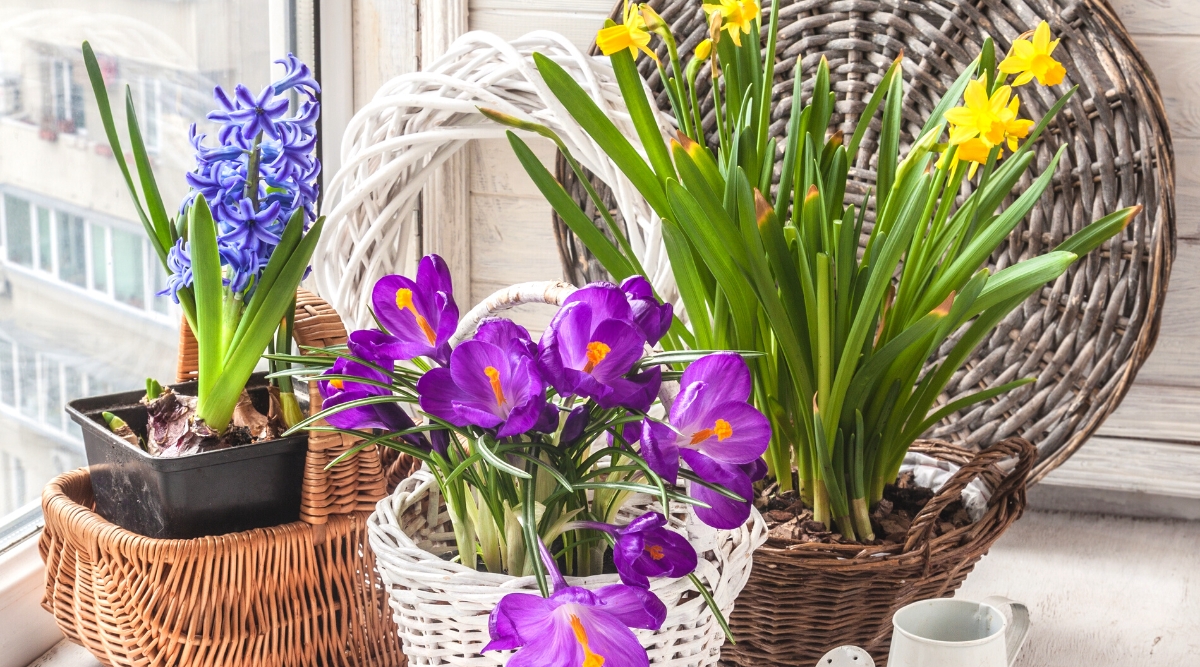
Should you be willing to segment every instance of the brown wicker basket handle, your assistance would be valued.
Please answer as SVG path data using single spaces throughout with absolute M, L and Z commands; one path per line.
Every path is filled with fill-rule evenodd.
M 373 447 L 350 458 L 329 470 L 325 470 L 326 465 L 355 443 L 353 438 L 336 433 L 311 432 L 302 489 L 301 519 L 317 525 L 326 523 L 330 515 L 373 510 L 374 506 L 386 493 L 386 482 L 378 451 Z M 348 335 L 337 312 L 320 297 L 306 290 L 297 290 L 294 338 L 300 346 L 322 347 L 344 344 Z M 181 326 L 178 371 L 179 382 L 195 379 L 198 357 L 196 340 L 184 318 Z M 322 400 L 315 382 L 309 384 L 310 411 L 313 415 L 321 409 Z
M 1038 451 L 1029 441 L 1019 437 L 1012 437 L 994 444 L 977 454 L 954 474 L 926 505 L 913 521 L 907 534 L 904 552 L 924 549 L 941 512 L 953 502 L 960 499 L 963 489 L 992 466 L 1015 456 L 1017 460 L 1015 465 L 992 491 L 989 506 L 999 502 L 1006 502 L 1012 494 L 1022 491 L 1036 461 Z

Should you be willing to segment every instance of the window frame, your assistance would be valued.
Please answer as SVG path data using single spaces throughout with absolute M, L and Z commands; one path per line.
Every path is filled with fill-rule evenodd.
M 170 303 L 165 314 L 158 312 L 152 303 L 156 270 L 161 268 L 143 236 L 142 240 L 143 276 L 147 301 L 145 309 L 131 306 L 116 300 L 113 264 L 113 229 L 119 229 L 145 235 L 139 226 L 11 186 L 0 187 L 0 261 L 6 269 L 95 300 L 157 324 L 176 327 L 181 315 L 177 305 Z M 64 639 L 52 616 L 39 606 L 44 589 L 44 569 L 37 547 L 43 524 L 40 501 L 35 500 L 16 513 L 0 517 L 0 620 L 0 667 L 25 667 Z M 285 0 L 268 0 L 271 35 L 293 33 L 290 22 L 312 20 L 314 44 L 312 50 L 284 42 L 272 45 L 270 56 L 274 61 L 292 50 L 310 61 L 325 86 L 321 151 L 322 164 L 336 166 L 343 131 L 353 112 L 352 22 L 349 4 L 338 0 L 312 0 L 312 14 L 291 16 L 285 11 L 303 4 Z M 45 206 L 51 210 L 51 241 L 57 233 L 57 210 L 84 220 L 86 286 L 81 287 L 64 280 L 59 275 L 59 247 L 51 243 L 52 274 L 39 269 L 36 207 Z M 31 266 L 27 267 L 8 261 L 7 220 L 3 198 L 6 193 L 27 200 L 30 208 Z M 104 230 L 105 290 L 96 290 L 95 231 Z M 66 86 L 63 91 L 68 120 L 74 121 L 70 61 L 63 67 Z M 19 371 L 14 362 L 13 414 L 20 414 L 19 394 L 15 388 Z M 161 148 L 163 123 L 159 120 L 157 142 L 147 141 L 147 148 L 152 154 Z M 58 359 L 59 393 L 66 396 L 64 361 Z M 164 83 L 155 79 L 155 106 L 161 110 Z M 35 426 L 60 438 L 70 437 L 68 430 L 56 431 L 40 423 Z M 339 66 L 321 71 L 322 54 Z M 333 30 L 322 33 L 322 14 L 328 16 Z M 147 111 L 144 77 L 140 106 Z M 86 137 L 86 127 L 74 127 L 74 134 Z M 56 131 L 62 131 L 57 112 L 53 114 Z M 322 185 L 326 182 L 328 167 L 322 171 Z M 12 341 L 14 359 L 19 345 Z M 89 379 L 84 373 L 85 394 Z

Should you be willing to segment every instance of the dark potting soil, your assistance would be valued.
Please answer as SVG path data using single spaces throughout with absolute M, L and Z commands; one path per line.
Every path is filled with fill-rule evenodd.
M 883 498 L 870 512 L 875 539 L 871 541 L 851 540 L 825 526 L 822 522 L 814 521 L 811 509 L 805 507 L 794 490 L 779 494 L 775 485 L 767 488 L 756 500 L 756 505 L 764 516 L 769 532 L 769 543 L 774 546 L 808 543 L 879 545 L 904 544 L 912 522 L 934 495 L 931 490 L 916 485 L 912 473 L 905 472 L 895 483 L 885 486 Z M 955 500 L 942 511 L 933 529 L 934 537 L 971 524 L 971 520 L 960 500 Z M 794 487 L 799 485 L 794 477 Z

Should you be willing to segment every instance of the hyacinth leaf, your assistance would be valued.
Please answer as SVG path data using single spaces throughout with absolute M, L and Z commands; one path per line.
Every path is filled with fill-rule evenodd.
M 146 203 L 146 207 L 155 232 L 150 240 L 157 253 L 164 268 L 169 270 L 167 263 L 167 252 L 175 241 L 172 231 L 173 227 L 167 213 L 153 173 L 136 114 L 131 89 L 126 86 L 126 113 L 131 147 Z
M 654 172 L 629 141 L 583 89 L 562 67 L 549 58 L 536 52 L 533 57 L 539 72 L 552 92 L 584 130 L 594 139 L 604 152 L 630 180 L 660 217 L 667 217 L 670 209 L 662 186 Z
M 85 64 L 107 138 L 114 157 L 123 175 L 137 213 L 148 235 L 153 239 L 159 238 L 153 224 L 148 217 L 139 194 L 136 188 L 118 136 L 104 79 L 94 52 L 88 41 L 82 43 L 82 51 Z M 165 252 L 160 256 L 165 259 Z
M 1142 210 L 1141 204 L 1119 210 L 1091 223 L 1056 247 L 1054 250 L 1073 253 L 1081 257 L 1089 253 L 1117 234 L 1123 231 L 1137 214 Z
M 626 258 L 610 240 L 592 222 L 556 179 L 549 172 L 524 141 L 512 131 L 507 131 L 509 142 L 525 170 L 555 211 L 595 256 L 608 273 L 619 281 L 636 273 Z
M 622 50 L 609 56 L 615 75 L 635 129 L 653 168 L 661 184 L 675 175 L 670 156 L 665 145 L 654 114 L 645 93 L 640 75 L 632 57 L 628 50 Z
M 239 346 L 251 324 L 255 322 L 274 286 L 301 242 L 304 224 L 304 211 L 299 207 L 285 226 L 279 243 L 273 251 L 266 267 L 238 323 L 230 342 L 230 346 L 226 353 L 230 356 Z M 231 361 L 227 355 L 225 362 Z
M 240 338 L 235 338 L 226 363 L 218 369 L 220 373 L 207 399 L 202 393 L 197 412 L 214 430 L 223 431 L 228 423 L 241 392 L 292 302 L 295 291 L 307 268 L 326 219 L 322 216 L 313 225 L 289 257 L 279 259 L 285 262 L 272 285 L 260 284 L 253 298 L 262 298 L 262 305 L 251 318 L 243 313 L 243 322 L 249 322 Z M 279 254 L 281 248 L 277 247 L 275 253 Z M 277 261 L 274 254 L 271 261 Z
M 224 356 L 221 331 L 223 316 L 223 277 L 217 242 L 217 229 L 206 200 L 199 194 L 189 210 L 189 233 L 197 310 L 195 335 L 198 345 L 198 395 L 202 404 L 216 384 Z M 208 424 L 219 431 L 223 431 L 223 426 Z

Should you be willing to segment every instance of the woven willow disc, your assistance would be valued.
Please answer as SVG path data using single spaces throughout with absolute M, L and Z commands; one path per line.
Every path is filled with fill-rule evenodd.
M 1155 78 L 1111 8 L 1102 0 L 782 0 L 771 133 L 782 137 L 791 106 L 794 67 L 800 57 L 805 96 L 811 95 L 811 78 L 821 57 L 828 59 L 838 100 L 832 125 L 851 135 L 868 98 L 891 62 L 903 52 L 905 91 L 902 155 L 950 83 L 977 54 L 989 34 L 1002 54 L 1014 40 L 1045 18 L 1062 41 L 1054 55 L 1067 67 L 1067 80 L 1050 91 L 1033 84 L 1020 87 L 1022 116 L 1037 119 L 1073 84 L 1080 89 L 1038 142 L 1035 161 L 1040 173 L 1061 144 L 1070 142 L 1049 190 L 988 263 L 993 271 L 1047 251 L 1092 220 L 1133 203 L 1145 207 L 1127 229 L 1014 311 L 950 381 L 943 401 L 1023 377 L 1036 376 L 1038 381 L 948 418 L 927 435 L 975 449 L 1011 435 L 1021 435 L 1038 445 L 1041 459 L 1032 479 L 1037 480 L 1071 456 L 1117 406 L 1155 343 L 1175 247 L 1174 158 L 1166 117 Z M 672 25 L 685 61 L 707 32 L 700 0 L 651 0 L 650 5 Z M 579 284 L 604 277 L 604 272 L 558 219 L 554 221 L 567 280 Z M 851 170 L 846 199 L 859 204 L 875 179 L 878 116 Z M 651 59 L 638 61 L 662 109 L 670 109 Z M 714 129 L 707 67 L 700 84 L 708 133 Z M 587 196 L 560 159 L 558 176 L 581 203 Z M 1027 173 L 1018 186 L 1018 194 L 1033 181 Z M 935 363 L 951 348 L 953 338 L 938 353 Z M 868 209 L 868 230 L 874 213 Z

